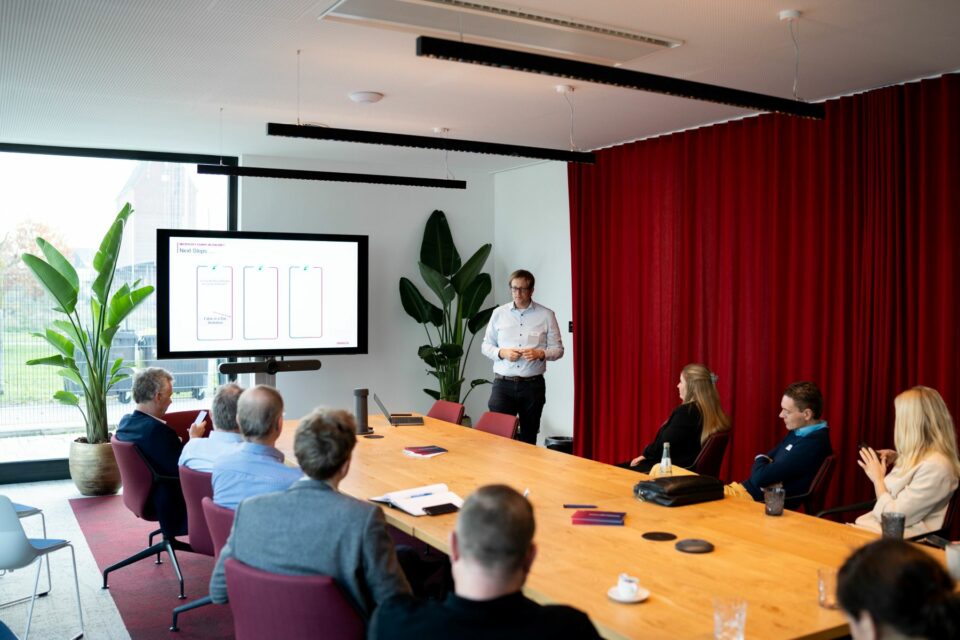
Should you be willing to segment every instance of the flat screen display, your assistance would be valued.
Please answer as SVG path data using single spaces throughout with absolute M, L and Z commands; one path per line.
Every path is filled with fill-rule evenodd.
M 157 233 L 157 304 L 158 358 L 209 358 L 294 355 L 367 354 L 368 236 L 350 235 L 206 231 L 160 229 Z

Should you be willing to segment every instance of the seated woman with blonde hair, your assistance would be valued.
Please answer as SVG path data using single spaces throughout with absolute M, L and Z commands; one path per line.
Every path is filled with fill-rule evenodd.
M 873 484 L 877 500 L 871 511 L 857 518 L 856 525 L 880 532 L 881 515 L 885 512 L 899 512 L 905 515 L 905 537 L 913 537 L 936 531 L 942 527 L 949 502 L 958 485 L 960 472 L 954 423 L 942 398 L 936 390 L 925 386 L 916 386 L 895 397 L 895 416 L 894 439 L 896 450 L 875 451 L 868 447 L 861 448 L 859 464 Z M 892 469 L 887 473 L 887 466 L 893 464 Z
M 696 459 L 703 444 L 713 433 L 730 430 L 730 421 L 722 409 L 716 386 L 716 377 L 705 365 L 693 363 L 683 367 L 677 387 L 681 403 L 660 428 L 653 442 L 645 448 L 641 455 L 620 466 L 649 474 L 652 467 L 660 462 L 665 442 L 670 442 L 672 464 L 684 468 L 690 467 Z

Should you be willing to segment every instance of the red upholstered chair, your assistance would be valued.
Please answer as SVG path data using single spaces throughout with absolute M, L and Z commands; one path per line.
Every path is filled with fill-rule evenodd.
M 203 497 L 213 498 L 212 473 L 197 471 L 182 465 L 178 469 L 188 516 L 190 545 L 195 552 L 209 556 L 215 556 L 214 544 L 211 538 L 202 506 Z M 178 631 L 178 617 L 181 613 L 213 603 L 208 595 L 174 609 L 170 631 Z
M 202 506 L 213 544 L 214 550 L 214 557 L 218 558 L 220 553 L 228 538 L 233 525 L 235 514 L 234 510 L 218 505 L 214 503 L 212 497 L 206 497 L 202 499 Z
M 823 510 L 827 490 L 832 478 L 836 456 L 831 453 L 822 463 L 820 468 L 811 482 L 810 488 L 806 493 L 796 496 L 787 496 L 788 507 L 791 503 L 793 507 L 802 506 L 804 513 L 811 515 L 817 514 Z
M 179 478 L 159 475 L 150 465 L 135 444 L 113 438 L 112 445 L 123 483 L 123 492 L 122 497 L 124 505 L 139 518 L 149 521 L 159 521 L 151 495 L 155 486 L 162 482 L 180 483 Z M 151 534 L 151 539 L 158 532 L 162 534 L 162 540 L 124 560 L 107 567 L 103 572 L 103 588 L 108 589 L 108 573 L 129 565 L 155 554 L 167 551 L 179 582 L 179 599 L 185 599 L 183 578 L 174 550 L 193 552 L 192 546 L 178 540 L 161 529 Z
M 720 470 L 730 437 L 730 431 L 712 433 L 702 445 L 701 450 L 690 469 L 699 475 L 703 475 L 712 477 L 719 478 Z
M 427 415 L 428 417 L 456 424 L 460 424 L 465 412 L 465 407 L 461 404 L 443 400 L 437 400 L 433 405 Z
M 233 615 L 236 640 L 259 640 L 263 638 L 300 638 L 317 637 L 319 629 L 323 631 L 323 637 L 332 640 L 362 640 L 365 632 L 365 623 L 331 577 L 319 575 L 300 576 L 276 574 L 256 569 L 230 557 L 225 563 L 226 583 Z
M 185 410 L 187 411 L 168 412 L 163 417 L 164 422 L 175 431 L 184 443 L 189 440 L 189 428 L 195 421 L 201 410 Z M 212 419 L 208 413 L 204 420 L 205 430 L 203 437 L 207 437 L 212 429 Z
M 516 416 L 495 412 L 488 411 L 481 415 L 474 427 L 477 430 L 511 439 L 515 437 L 519 424 L 519 418 Z

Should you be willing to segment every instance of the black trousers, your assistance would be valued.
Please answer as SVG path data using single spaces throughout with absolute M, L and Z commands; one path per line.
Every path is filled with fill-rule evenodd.
M 536 444 L 542 411 L 545 401 L 545 382 L 542 375 L 530 378 L 518 380 L 495 379 L 488 403 L 488 407 L 490 411 L 519 416 L 519 432 L 516 439 L 532 444 Z

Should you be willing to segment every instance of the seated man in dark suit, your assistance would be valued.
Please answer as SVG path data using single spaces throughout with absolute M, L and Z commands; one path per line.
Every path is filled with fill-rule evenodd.
M 781 402 L 780 416 L 789 432 L 776 447 L 767 453 L 757 455 L 749 478 L 741 483 L 728 486 L 728 495 L 743 497 L 747 494 L 756 501 L 763 501 L 762 489 L 777 484 L 783 484 L 787 499 L 787 507 L 791 506 L 790 498 L 807 492 L 823 461 L 833 452 L 827 422 L 821 418 L 824 400 L 820 390 L 814 383 L 804 381 L 790 384 L 785 390 Z
M 455 638 L 462 640 L 496 638 L 500 640 L 530 640 L 534 638 L 600 638 L 587 616 L 574 608 L 560 605 L 542 606 L 524 596 L 522 589 L 537 552 L 533 539 L 535 527 L 533 508 L 526 499 L 510 487 L 503 485 L 489 485 L 479 489 L 466 500 L 450 539 L 451 558 L 455 589 L 443 602 L 423 601 L 407 596 L 393 597 L 378 608 L 371 624 L 369 638 L 376 640 L 411 639 L 423 640 Z
M 121 419 L 115 437 L 119 440 L 135 444 L 155 471 L 160 475 L 178 477 L 178 461 L 183 445 L 177 434 L 162 420 L 172 401 L 172 375 L 163 368 L 147 368 L 138 371 L 133 378 L 132 395 L 137 405 L 135 410 Z M 167 536 L 185 535 L 187 531 L 187 516 L 181 488 L 177 482 L 159 482 L 154 489 L 153 500 L 161 527 Z
M 410 587 L 401 569 L 380 508 L 338 492 L 338 485 L 348 473 L 353 449 L 356 443 L 356 424 L 352 415 L 345 411 L 316 410 L 303 419 L 296 432 L 294 444 L 295 455 L 307 478 L 294 483 L 283 492 L 265 494 L 245 499 L 237 508 L 233 529 L 215 567 L 210 584 L 210 598 L 217 603 L 228 603 L 224 566 L 225 559 L 231 558 L 265 571 L 290 575 L 320 574 L 332 577 L 364 618 L 368 618 L 376 606 L 391 596 L 410 593 Z

